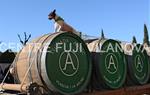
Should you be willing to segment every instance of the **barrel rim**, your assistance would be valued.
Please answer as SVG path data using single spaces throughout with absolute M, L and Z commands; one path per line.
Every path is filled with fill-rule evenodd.
M 122 78 L 121 83 L 119 83 L 119 85 L 115 87 L 115 86 L 112 85 L 111 87 L 108 83 L 104 82 L 106 83 L 103 83 L 103 84 L 112 89 L 117 89 L 121 87 L 122 87 L 125 82 L 127 74 L 127 64 L 125 63 L 127 63 L 125 59 L 125 56 L 124 51 L 121 51 L 120 54 L 122 55 L 123 59 L 123 61 L 122 61 L 124 64 L 124 76 Z M 120 48 L 122 48 L 119 41 L 112 39 L 108 39 L 104 41 L 101 46 L 101 50 L 103 48 L 105 43 L 108 42 L 114 42 L 118 44 Z M 99 73 L 102 75 L 101 69 L 100 68 Z M 102 78 L 104 81 L 106 80 L 102 77 Z M 99 64 L 98 64 L 99 66 L 101 65 Z
M 43 75 L 47 77 L 43 80 L 46 82 L 47 82 L 49 83 L 45 83 L 50 87 L 47 87 L 53 90 L 53 91 L 57 91 L 63 94 L 72 94 L 70 95 L 75 94 L 76 94 L 81 92 L 85 89 L 88 84 L 89 80 L 90 80 L 92 67 L 90 53 L 86 45 L 82 39 L 78 36 L 76 34 L 65 31 L 60 31 L 62 32 L 59 32 L 55 34 L 54 35 L 48 43 L 50 44 L 46 45 L 44 49 L 42 50 L 47 50 L 49 45 L 50 45 L 52 41 L 62 35 L 68 35 L 74 38 L 78 38 L 78 41 L 79 39 L 82 43 L 83 46 L 84 44 L 84 48 L 86 51 L 86 55 L 89 61 L 88 60 L 89 69 L 88 67 L 89 70 L 87 74 L 86 80 L 85 81 L 81 87 L 82 88 L 77 89 L 77 91 L 71 92 L 67 93 L 69 92 L 60 91 L 62 90 L 59 89 L 54 85 L 53 84 L 49 79 L 47 73 L 46 74 L 47 70 L 46 72 L 46 67 L 42 66 L 40 67 L 43 68 L 44 72 L 46 73 Z M 42 63 L 46 64 L 46 60 L 42 60 L 43 59 L 45 58 L 41 58 L 41 62 L 44 62 Z M 46 53 L 42 53 L 42 57 L 46 56 L 47 53 L 45 52 Z
M 137 47 L 141 46 L 142 49 L 144 49 L 143 54 L 146 58 L 146 62 L 148 66 L 146 67 L 148 68 L 146 77 L 144 81 L 143 82 L 139 80 L 134 76 L 132 75 L 136 74 L 132 71 L 134 70 L 130 68 L 133 68 L 132 64 L 129 68 L 131 69 L 129 69 L 130 73 L 129 74 L 133 82 L 134 80 L 135 84 L 139 84 L 140 85 L 145 84 L 149 81 L 150 75 L 150 62 L 149 57 L 146 51 L 146 50 L 142 44 L 135 44 L 133 49 L 132 54 L 135 54 L 134 51 L 136 46 Z M 132 55 L 132 62 L 134 65 L 133 57 L 135 57 L 135 55 Z M 141 50 L 140 53 L 142 53 Z M 137 55 L 138 54 L 136 54 L 136 55 Z M 128 62 L 128 64 L 129 64 L 129 63 Z

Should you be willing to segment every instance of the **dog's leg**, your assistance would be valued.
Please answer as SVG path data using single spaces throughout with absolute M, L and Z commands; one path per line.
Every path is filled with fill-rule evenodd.
M 57 23 L 55 23 L 54 26 L 54 30 L 55 32 L 59 32 L 61 30 L 61 26 Z

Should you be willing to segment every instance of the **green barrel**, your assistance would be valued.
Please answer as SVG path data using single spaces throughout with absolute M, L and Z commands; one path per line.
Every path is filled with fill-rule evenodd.
M 44 62 L 45 66 L 43 66 L 43 69 L 45 73 L 44 75 L 44 79 L 46 83 L 50 89 L 52 88 L 55 90 L 64 94 L 73 94 L 78 93 L 84 90 L 86 87 L 90 78 L 91 72 L 91 60 L 88 49 L 86 45 L 81 38 L 74 34 L 70 33 L 66 32 L 68 33 L 62 33 L 56 36 L 51 40 L 50 41 L 48 45 L 43 49 L 48 52 L 43 53 L 43 57 L 45 58 L 43 62 Z
M 144 47 L 146 51 L 148 56 L 149 63 L 150 65 L 150 47 L 148 46 L 144 46 Z M 148 82 L 149 84 L 150 82 L 150 77 Z
M 93 85 L 95 89 L 99 89 L 106 88 L 115 89 L 119 88 L 124 84 L 126 77 L 126 65 L 125 56 L 119 42 L 111 39 L 107 39 L 109 40 L 96 40 L 89 43 L 88 42 L 88 47 L 89 49 L 92 53 L 93 65 L 94 63 L 93 70 Z
M 128 85 L 141 84 L 139 85 L 146 84 L 148 82 L 150 75 L 149 68 L 150 70 L 149 65 L 149 58 L 146 51 L 142 45 L 138 44 L 136 45 L 134 45 L 132 53 L 132 55 L 127 55 L 128 71 L 128 73 L 129 77 L 127 81 Z
M 91 71 L 92 67 L 90 53 L 86 45 L 82 39 L 78 36 L 72 33 L 66 32 L 57 32 L 59 33 L 49 34 L 40 37 L 35 40 L 31 41 L 31 43 L 27 44 L 20 52 L 17 57 L 17 59 L 15 62 L 16 78 L 20 84 L 23 81 L 27 84 L 32 83 L 30 82 L 36 83 L 41 86 L 48 89 L 49 90 L 45 92 L 53 92 L 70 95 L 79 93 L 83 91 L 86 87 L 87 86 L 91 76 Z M 28 69 L 31 63 L 32 65 L 29 74 L 25 81 L 23 79 L 25 74 Z

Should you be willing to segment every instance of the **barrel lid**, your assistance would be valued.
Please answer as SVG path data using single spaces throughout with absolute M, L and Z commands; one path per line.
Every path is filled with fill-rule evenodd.
M 72 33 L 66 32 L 62 32 L 57 35 L 53 35 L 55 36 L 49 44 L 47 49 L 45 62 L 46 72 L 46 76 L 48 80 L 46 80 L 46 83 L 49 87 L 51 90 L 51 87 L 55 90 L 63 94 L 73 94 L 81 92 L 87 85 L 90 78 L 91 72 L 91 62 L 90 55 L 88 49 L 86 45 L 80 37 Z
M 126 76 L 126 67 L 125 56 L 121 47 L 118 41 L 112 40 L 113 39 L 109 39 L 107 40 L 102 44 L 101 49 L 101 58 L 99 66 L 100 68 L 100 73 L 104 82 L 105 85 L 110 88 L 115 89 L 116 89 L 122 86 L 124 83 Z
M 132 78 L 135 82 L 139 84 L 143 84 L 147 83 L 150 76 L 149 75 L 149 61 L 147 53 L 143 46 L 139 44 L 135 45 L 135 46 L 133 50 L 132 61 L 133 59 L 132 63 L 133 62 L 131 65 L 131 68 L 130 68 L 132 75 L 130 75 L 134 78 Z

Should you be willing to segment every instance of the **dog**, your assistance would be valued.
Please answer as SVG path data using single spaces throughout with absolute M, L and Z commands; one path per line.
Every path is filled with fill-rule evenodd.
M 55 32 L 64 31 L 72 32 L 76 32 L 76 30 L 66 23 L 65 23 L 64 19 L 59 16 L 56 14 L 56 10 L 54 10 L 51 12 L 50 13 L 48 16 L 49 21 L 50 20 L 54 20 L 55 22 L 54 26 Z

